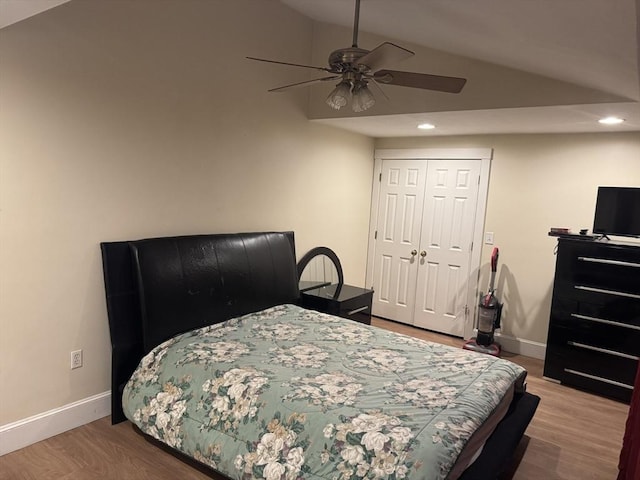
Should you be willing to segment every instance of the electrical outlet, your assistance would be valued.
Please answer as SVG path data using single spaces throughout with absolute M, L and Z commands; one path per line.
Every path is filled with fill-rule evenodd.
M 83 354 L 82 350 L 71 351 L 71 369 L 76 369 L 82 367 L 83 363 Z

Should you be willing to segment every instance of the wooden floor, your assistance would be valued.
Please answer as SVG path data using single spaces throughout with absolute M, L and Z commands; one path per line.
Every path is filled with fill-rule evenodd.
M 541 397 L 539 408 L 526 433 L 528 441 L 519 465 L 512 478 L 516 480 L 585 480 L 589 479 L 600 480 L 615 479 L 617 475 L 617 463 L 628 410 L 627 405 L 559 385 L 542 379 L 543 361 L 506 353 L 502 356 L 528 369 L 528 391 Z M 115 479 L 193 480 L 209 478 L 147 442 L 133 430 L 129 421 L 112 427 L 107 417 L 4 456 L 0 458 L 0 480 L 43 479 L 70 480 Z M 374 325 L 429 340 L 461 347 L 461 340 L 374 318 Z

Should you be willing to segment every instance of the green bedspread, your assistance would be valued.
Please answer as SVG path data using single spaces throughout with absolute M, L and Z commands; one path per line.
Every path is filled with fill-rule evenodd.
M 424 341 L 291 305 L 283 305 L 177 336 L 157 347 L 144 358 L 124 389 L 123 404 L 126 416 L 144 432 L 234 479 L 444 479 L 473 432 L 492 412 L 515 382 L 524 378 L 525 370 L 509 361 Z

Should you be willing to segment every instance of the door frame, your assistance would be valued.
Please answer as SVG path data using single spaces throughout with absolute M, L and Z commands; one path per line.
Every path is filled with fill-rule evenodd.
M 417 149 L 376 149 L 374 153 L 374 161 L 373 182 L 368 241 L 366 276 L 366 286 L 373 289 L 373 273 L 375 254 L 375 235 L 377 224 L 380 189 L 380 182 L 383 160 L 480 160 L 481 164 L 478 195 L 475 217 L 472 249 L 469 270 L 469 278 L 467 296 L 468 309 L 464 323 L 464 339 L 471 338 L 474 332 L 477 303 L 480 268 L 490 172 L 493 149 L 489 148 L 419 148 Z

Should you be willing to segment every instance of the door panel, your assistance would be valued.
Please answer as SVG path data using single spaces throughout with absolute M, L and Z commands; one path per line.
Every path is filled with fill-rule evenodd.
M 429 160 L 426 181 L 423 218 L 421 236 L 421 255 L 418 266 L 416 304 L 414 322 L 415 326 L 463 337 L 470 267 L 471 246 L 473 237 L 480 170 L 480 162 L 472 160 L 465 161 Z
M 417 273 L 417 255 L 412 255 L 412 251 L 417 249 L 419 245 L 424 199 L 424 193 L 427 165 L 425 161 L 402 160 L 382 161 L 382 173 L 380 183 L 379 205 L 377 223 L 377 237 L 375 242 L 373 314 L 379 316 L 407 323 L 413 323 L 413 311 L 415 307 L 415 289 Z

